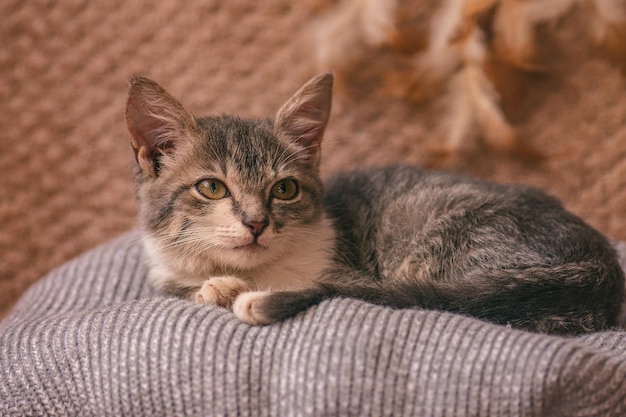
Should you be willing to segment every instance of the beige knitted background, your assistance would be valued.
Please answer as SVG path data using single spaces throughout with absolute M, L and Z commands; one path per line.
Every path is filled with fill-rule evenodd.
M 144 1 L 2 0 L 0 10 L 0 317 L 29 285 L 60 263 L 135 226 L 135 205 L 131 177 L 132 158 L 122 117 L 127 78 L 133 73 L 143 73 L 162 84 L 196 114 L 232 112 L 246 117 L 270 116 L 301 83 L 317 72 L 305 29 L 318 12 L 320 1 L 251 0 Z M 567 207 L 613 238 L 626 240 L 626 99 L 624 80 L 616 69 L 585 49 L 573 30 L 557 25 L 555 29 L 565 48 L 565 63 L 555 75 L 532 84 L 525 110 L 515 122 L 523 139 L 548 154 L 547 162 L 534 166 L 513 157 L 476 149 L 445 167 L 491 179 L 531 183 L 542 187 L 564 200 Z M 401 102 L 376 99 L 353 102 L 337 97 L 325 146 L 324 173 L 354 166 L 395 161 L 429 164 L 432 160 L 429 150 L 441 140 L 431 132 L 437 116 L 436 106 L 414 107 Z

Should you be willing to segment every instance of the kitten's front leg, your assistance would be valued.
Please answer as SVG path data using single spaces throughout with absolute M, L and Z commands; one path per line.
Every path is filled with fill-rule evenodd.
M 240 294 L 250 290 L 250 287 L 247 282 L 239 278 L 231 276 L 220 276 L 211 278 L 205 281 L 201 287 L 191 298 L 197 303 L 204 304 L 218 305 L 222 307 L 231 308 L 235 300 Z
M 266 291 L 257 291 L 243 292 L 237 297 L 233 305 L 233 313 L 243 322 L 254 325 L 266 325 L 278 322 L 293 316 L 319 302 L 332 293 L 326 289 L 316 287 L 307 289 L 291 291 L 280 291 L 276 292 Z
M 233 304 L 233 312 L 240 321 L 253 325 L 266 325 L 271 324 L 280 320 L 270 316 L 265 312 L 264 305 L 265 300 L 269 298 L 272 292 L 268 291 L 254 291 L 252 292 L 246 292 L 239 295 Z

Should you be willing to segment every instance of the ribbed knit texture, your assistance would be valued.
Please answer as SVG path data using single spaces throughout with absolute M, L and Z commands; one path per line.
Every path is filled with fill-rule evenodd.
M 349 299 L 329 300 L 292 319 L 274 326 L 253 327 L 240 323 L 228 310 L 157 296 L 148 284 L 137 234 L 132 233 L 88 253 L 54 271 L 27 292 L 10 315 L 0 325 L 0 416 L 489 416 L 626 416 L 626 332 L 605 332 L 574 338 L 562 338 L 518 331 L 451 314 L 417 310 L 393 310 Z

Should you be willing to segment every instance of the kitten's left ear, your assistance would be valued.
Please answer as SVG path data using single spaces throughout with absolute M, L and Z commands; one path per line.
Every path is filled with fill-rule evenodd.
M 181 140 L 193 133 L 197 127 L 195 119 L 175 98 L 168 93 L 157 83 L 147 78 L 139 76 L 133 76 L 130 81 L 125 114 L 132 147 L 135 153 L 136 160 L 141 170 L 151 176 L 158 176 L 159 160 L 162 155 L 170 153 L 174 150 Z
M 325 73 L 312 78 L 295 93 L 278 111 L 274 124 L 274 130 L 279 138 L 294 142 L 303 147 L 308 160 L 317 165 L 320 159 L 320 147 L 330 114 L 332 98 L 333 73 Z

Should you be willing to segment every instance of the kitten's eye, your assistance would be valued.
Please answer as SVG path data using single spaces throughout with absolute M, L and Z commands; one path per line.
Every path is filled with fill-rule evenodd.
M 218 180 L 214 179 L 208 179 L 200 181 L 196 185 L 196 189 L 204 196 L 210 199 L 221 199 L 229 196 L 230 194 L 227 188 L 224 183 Z
M 277 182 L 272 188 L 271 192 L 271 196 L 283 200 L 290 200 L 296 197 L 298 193 L 298 186 L 295 180 L 287 179 Z

